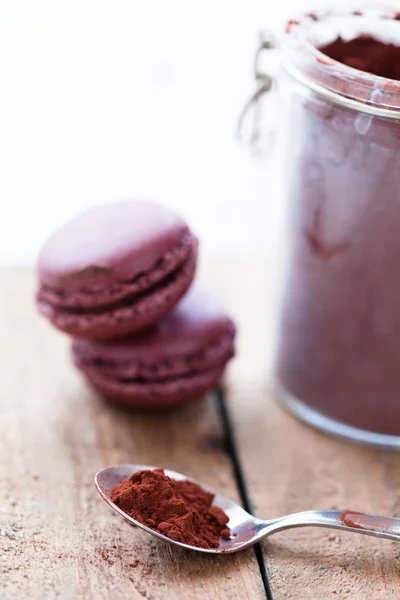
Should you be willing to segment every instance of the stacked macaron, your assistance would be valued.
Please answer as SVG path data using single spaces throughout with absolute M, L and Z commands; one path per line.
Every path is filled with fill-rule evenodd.
M 198 240 L 183 220 L 158 204 L 145 201 L 123 201 L 92 208 L 78 216 L 59 229 L 43 247 L 38 261 L 39 286 L 37 301 L 38 310 L 59 329 L 73 336 L 72 353 L 75 365 L 81 370 L 93 388 L 109 399 L 132 406 L 155 407 L 173 406 L 200 397 L 217 384 L 228 361 L 234 354 L 235 326 L 214 298 L 196 289 L 189 290 L 194 278 L 197 259 Z

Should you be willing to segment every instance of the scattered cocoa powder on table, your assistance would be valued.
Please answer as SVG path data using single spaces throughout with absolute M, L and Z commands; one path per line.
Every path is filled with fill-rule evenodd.
M 162 469 L 138 471 L 127 479 L 114 487 L 111 493 L 111 500 L 122 510 L 134 519 L 154 530 L 178 542 L 202 548 L 215 548 L 219 546 L 221 538 L 230 539 L 230 531 L 227 525 L 229 518 L 221 508 L 212 505 L 214 495 L 208 492 L 198 485 L 187 480 L 181 481 L 175 480 L 167 476 Z

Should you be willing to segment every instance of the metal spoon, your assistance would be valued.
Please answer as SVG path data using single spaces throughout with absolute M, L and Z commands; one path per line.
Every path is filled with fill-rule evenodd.
M 346 510 L 310 510 L 270 520 L 264 520 L 256 518 L 248 513 L 235 502 L 216 491 L 196 481 L 176 472 L 164 469 L 165 474 L 176 480 L 188 480 L 198 484 L 204 489 L 215 495 L 214 504 L 224 510 L 229 517 L 228 525 L 231 531 L 231 540 L 220 540 L 219 548 L 205 549 L 184 544 L 171 539 L 153 530 L 132 518 L 124 512 L 110 500 L 111 491 L 114 486 L 131 476 L 134 472 L 157 468 L 143 465 L 122 465 L 102 469 L 95 475 L 95 484 L 100 494 L 109 505 L 132 524 L 163 540 L 184 548 L 212 554 L 231 553 L 244 549 L 272 534 L 286 529 L 310 526 L 324 527 L 338 529 L 400 541 L 400 519 L 386 517 Z

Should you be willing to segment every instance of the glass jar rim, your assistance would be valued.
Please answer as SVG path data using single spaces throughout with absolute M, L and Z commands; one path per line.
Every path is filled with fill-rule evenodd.
M 345 19 L 367 17 L 370 23 L 379 24 L 383 20 L 396 22 L 400 41 L 400 13 L 394 9 L 389 11 L 378 7 L 374 9 L 367 9 L 355 11 L 332 9 L 323 12 L 307 13 L 298 19 L 289 21 L 281 42 L 284 54 L 283 69 L 292 77 L 316 93 L 329 98 L 332 102 L 370 114 L 396 119 L 400 119 L 400 81 L 387 78 L 363 71 L 332 59 L 319 50 L 308 38 L 318 24 L 323 24 L 327 18 Z

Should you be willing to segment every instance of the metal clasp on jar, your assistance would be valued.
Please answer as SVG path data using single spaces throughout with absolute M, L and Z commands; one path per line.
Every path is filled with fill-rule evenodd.
M 271 90 L 273 83 L 273 77 L 260 69 L 261 57 L 266 50 L 276 49 L 276 44 L 275 37 L 270 33 L 262 32 L 259 36 L 259 44 L 255 53 L 253 66 L 254 78 L 257 85 L 257 89 L 251 97 L 246 103 L 241 112 L 238 120 L 237 129 L 237 136 L 240 141 L 244 139 L 243 132 L 245 120 L 253 110 L 253 122 L 249 141 L 252 146 L 256 145 L 260 137 L 260 126 L 262 119 L 261 100 L 264 95 Z

